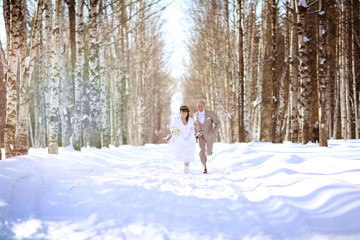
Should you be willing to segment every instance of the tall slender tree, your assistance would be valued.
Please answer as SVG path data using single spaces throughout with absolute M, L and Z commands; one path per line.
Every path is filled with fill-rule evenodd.
M 21 27 L 25 25 L 21 20 L 26 20 L 22 15 L 21 6 L 22 1 L 4 1 L 4 9 L 8 9 L 6 8 L 9 7 L 10 11 L 9 17 L 10 17 L 9 21 L 5 21 L 10 24 L 9 30 L 7 38 L 9 42 L 9 51 L 7 69 L 7 106 L 6 111 L 5 134 L 4 138 L 5 140 L 5 153 L 6 159 L 17 155 L 16 150 L 15 134 L 16 130 L 17 118 L 17 78 L 18 68 L 20 65 L 20 58 L 21 60 L 20 50 L 21 42 L 20 44 Z M 8 7 L 6 4 L 10 4 Z
M 309 42 L 310 40 L 307 35 L 306 24 L 306 17 L 307 11 L 309 7 L 305 0 L 300 0 L 296 6 L 297 10 L 298 24 L 298 46 L 299 66 L 301 94 L 302 116 L 301 133 L 302 143 L 305 144 L 310 141 L 310 103 L 311 105 L 310 97 L 312 93 L 312 83 L 310 75 L 308 63 L 309 59 Z
M 48 154 L 57 154 L 59 145 L 58 142 L 58 123 L 59 101 L 59 92 L 60 70 L 60 20 L 62 12 L 61 0 L 56 0 L 54 6 L 54 14 L 53 35 L 52 33 L 53 42 L 52 47 L 53 45 L 52 70 L 52 76 L 50 84 L 50 108 L 49 117 L 50 115 L 49 124 L 49 135 Z
M 24 53 L 29 53 L 27 56 L 27 54 L 23 57 L 20 68 L 20 88 L 18 93 L 19 97 L 18 110 L 19 108 L 17 124 L 16 139 L 17 151 L 19 155 L 24 155 L 28 153 L 29 145 L 29 125 L 28 127 L 29 119 L 29 90 L 30 82 L 32 74 L 34 68 L 34 64 L 37 51 L 37 47 L 39 46 L 39 35 L 40 29 L 39 29 L 41 20 L 43 4 L 43 0 L 39 0 L 37 4 L 37 8 L 34 17 L 32 30 L 30 38 L 30 47 L 23 46 L 24 50 Z M 24 38 L 24 45 L 26 41 Z M 25 4 L 25 1 L 22 3 Z
M 238 88 L 238 103 L 239 113 L 238 117 L 239 121 L 239 142 L 245 142 L 245 136 L 244 115 L 244 56 L 243 41 L 244 37 L 243 30 L 243 7 L 242 2 L 241 0 L 237 0 L 238 14 L 238 32 L 239 30 L 238 43 L 239 64 L 238 71 L 238 79 L 239 83 Z
M 2 158 L 2 154 L 1 150 L 4 146 L 4 129 L 6 114 L 6 80 L 5 82 L 6 76 L 6 68 L 7 70 L 5 53 L 3 50 L 2 44 L 0 40 L 0 161 Z
M 99 4 L 99 0 L 90 0 L 89 25 L 89 44 L 90 42 L 89 51 L 89 66 L 90 90 L 89 94 L 90 120 L 90 146 L 93 147 L 101 148 L 100 116 L 100 82 L 99 67 L 100 69 L 99 60 L 99 53 L 98 30 L 98 22 Z
M 80 150 L 82 145 L 82 108 L 83 86 L 82 84 L 84 77 L 85 56 L 84 55 L 84 29 L 83 14 L 84 0 L 77 0 L 76 3 L 76 46 L 77 55 L 75 64 L 74 85 L 74 117 L 73 121 L 72 142 L 74 149 Z
M 319 0 L 319 33 L 320 41 L 318 50 L 319 58 L 319 68 L 318 66 L 319 71 L 318 75 L 319 79 L 318 87 L 319 97 L 319 118 L 320 122 L 319 133 L 319 142 L 320 146 L 328 146 L 327 141 L 328 137 L 326 109 L 327 96 L 326 92 L 328 87 L 327 84 L 327 75 L 328 63 L 326 54 L 327 32 L 325 28 L 325 23 L 327 14 L 326 13 L 326 6 L 324 0 Z

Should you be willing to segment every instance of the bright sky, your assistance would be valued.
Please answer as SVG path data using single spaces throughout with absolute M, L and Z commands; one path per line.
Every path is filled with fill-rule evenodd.
M 188 0 L 164 0 L 163 4 L 166 5 L 170 4 L 167 8 L 163 13 L 162 16 L 165 22 L 163 28 L 164 32 L 164 36 L 166 44 L 166 50 L 167 54 L 170 54 L 168 63 L 171 76 L 178 80 L 177 90 L 172 97 L 171 106 L 172 114 L 171 118 L 179 113 L 179 108 L 183 101 L 183 97 L 181 93 L 181 84 L 180 79 L 185 72 L 185 68 L 184 63 L 188 62 L 189 56 L 186 45 L 188 33 L 189 33 L 190 26 L 189 22 L 186 18 L 185 12 L 187 8 Z
M 166 42 L 166 46 L 167 50 L 171 55 L 169 61 L 171 69 L 171 74 L 174 78 L 178 78 L 182 76 L 184 72 L 184 68 L 183 63 L 187 61 L 189 57 L 186 47 L 186 42 L 190 26 L 189 27 L 189 22 L 186 18 L 184 11 L 186 11 L 187 7 L 187 0 L 164 0 L 164 4 L 170 4 L 167 8 L 162 14 L 165 21 L 164 30 L 164 35 Z
M 5 26 L 3 16 L 3 2 L 4 1 L 0 0 L 0 38 L 2 45 L 3 49 L 5 47 L 6 41 L 6 37 Z

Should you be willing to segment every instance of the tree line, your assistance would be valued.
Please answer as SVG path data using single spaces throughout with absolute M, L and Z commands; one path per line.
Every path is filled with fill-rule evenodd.
M 5 147 L 6 158 L 27 153 L 29 147 L 48 147 L 49 153 L 57 153 L 58 147 L 71 145 L 77 150 L 87 146 L 100 148 L 108 145 L 159 143 L 166 132 L 169 122 L 171 96 L 175 85 L 167 70 L 161 27 L 163 23 L 160 17 L 165 6 L 158 0 L 21 0 L 15 1 L 3 0 L 3 15 L 6 31 L 6 43 L 0 43 L 0 145 Z M 208 108 L 215 110 L 223 124 L 218 137 L 219 142 L 238 142 L 263 141 L 277 143 L 288 141 L 305 144 L 312 140 L 312 127 L 316 121 L 320 126 L 320 146 L 326 146 L 329 138 L 359 139 L 359 30 L 359 0 L 235 0 L 200 0 L 188 2 L 192 26 L 188 48 L 190 55 L 182 81 L 184 103 L 194 111 L 196 99 L 205 99 Z
M 305 144 L 312 140 L 313 125 L 318 122 L 320 126 L 320 146 L 327 146 L 327 140 L 331 138 L 352 139 L 359 139 L 359 93 L 360 49 L 359 0 L 290 0 L 286 1 L 272 0 L 235 0 L 210 0 L 206 1 L 193 1 L 189 11 L 193 23 L 191 38 L 189 42 L 190 57 L 187 74 L 184 78 L 184 98 L 191 102 L 199 98 L 206 99 L 208 106 L 217 112 L 224 126 L 220 130 L 219 141 L 234 142 L 264 141 L 278 143 L 285 141 L 299 142 Z
M 159 0 L 30 0 L 2 0 L 3 14 L 6 32 L 6 43 L 0 43 L 0 146 L 4 146 L 6 158 L 26 154 L 30 147 L 48 147 L 48 153 L 57 154 L 59 146 L 72 146 L 77 150 L 87 146 L 100 148 L 105 146 L 127 144 L 141 145 L 148 142 L 160 142 L 167 128 L 173 82 L 167 69 L 161 27 L 163 23 L 160 16 L 166 6 Z

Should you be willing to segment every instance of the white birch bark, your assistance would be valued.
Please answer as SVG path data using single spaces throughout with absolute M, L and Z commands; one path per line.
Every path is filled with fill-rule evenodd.
M 276 42 L 277 34 L 277 0 L 272 0 L 271 4 L 269 9 L 271 12 L 271 43 L 272 47 L 271 60 L 271 70 L 272 92 L 272 110 L 271 119 L 272 125 L 271 123 L 272 131 L 271 137 L 273 143 L 282 143 L 281 134 L 281 126 L 279 129 L 277 125 L 279 110 L 279 83 L 277 75 L 277 64 L 276 60 L 277 54 L 277 46 Z
M 357 14 L 355 9 L 359 10 L 359 1 L 357 0 L 352 0 L 352 5 L 355 5 L 354 1 L 357 1 L 357 8 L 353 7 L 351 12 L 351 16 L 352 22 L 351 20 L 352 30 L 351 38 L 352 46 L 351 54 L 352 68 L 352 76 L 353 94 L 354 104 L 353 111 L 355 115 L 355 139 L 359 139 L 359 127 L 358 100 L 357 95 L 360 96 L 360 95 L 357 90 L 356 77 L 357 72 L 356 67 L 357 63 L 356 58 L 356 52 L 359 48 L 357 41 L 359 36 L 357 36 L 357 32 L 359 32 L 356 28 L 359 23 L 359 20 L 356 20 L 356 17 L 359 12 L 357 12 Z
M 3 6 L 2 4 L 3 10 L 3 14 L 5 27 L 6 37 L 6 52 L 5 54 L 7 59 L 10 54 L 10 42 L 11 30 L 10 32 L 11 24 L 11 13 L 10 9 L 11 3 L 10 5 L 10 0 L 3 0 Z
M 16 138 L 17 146 L 17 150 L 20 155 L 25 155 L 28 153 L 29 145 L 29 124 L 28 126 L 29 118 L 29 93 L 30 83 L 34 66 L 34 62 L 36 57 L 37 49 L 39 42 L 39 34 L 40 30 L 39 28 L 42 14 L 43 1 L 41 0 L 37 4 L 37 8 L 35 14 L 33 22 L 34 24 L 32 30 L 30 42 L 30 49 L 23 52 L 29 52 L 29 54 L 25 57 L 21 63 L 20 71 L 21 75 L 20 74 L 19 105 L 19 111 L 18 116 Z M 23 28 L 25 28 L 25 21 L 23 24 Z M 25 1 L 22 2 L 25 4 Z M 25 42 L 22 44 L 25 45 Z
M 297 16 L 295 12 L 292 12 L 291 16 L 290 26 L 291 31 L 290 38 L 290 64 L 289 68 L 290 78 L 290 99 L 291 117 L 290 115 L 291 123 L 291 140 L 294 144 L 299 142 L 299 122 L 298 101 L 299 97 L 298 92 L 299 85 L 298 76 L 298 62 L 297 58 L 298 52 L 298 45 L 297 22 Z M 295 8 L 295 2 L 296 1 L 292 0 L 291 5 L 294 10 Z
M 61 47 L 60 54 L 60 63 L 59 67 L 60 75 L 60 81 L 59 90 L 60 88 L 59 99 L 62 99 L 59 103 L 59 113 L 61 125 L 61 146 L 64 147 L 71 145 L 70 139 L 72 134 L 71 117 L 72 102 L 73 88 L 72 78 L 71 67 L 71 63 L 68 57 L 68 53 L 65 48 L 66 47 Z M 66 46 L 62 39 L 66 39 L 64 35 L 61 39 L 60 37 L 61 46 Z M 60 32 L 63 36 L 65 31 L 61 29 Z
M 44 90 L 45 118 L 43 122 L 45 126 L 46 142 L 49 146 L 49 132 L 50 110 L 50 101 L 51 95 L 50 88 L 50 84 L 52 76 L 52 31 L 53 17 L 52 10 L 53 12 L 52 0 L 45 0 L 44 5 L 44 17 L 45 21 L 44 40 L 45 45 L 44 64 L 45 62 L 44 71 Z
M 247 48 L 248 56 L 248 64 L 245 65 L 248 72 L 247 74 L 250 82 L 249 87 L 247 99 L 246 101 L 248 102 L 250 114 L 246 121 L 249 121 L 249 130 L 251 134 L 250 138 L 246 141 L 254 141 L 254 132 L 256 132 L 257 121 L 256 112 L 254 104 L 249 103 L 256 98 L 257 91 L 256 86 L 257 82 L 255 74 L 254 58 L 256 50 L 255 47 L 255 37 L 256 31 L 255 27 L 256 19 L 256 9 L 257 3 L 250 2 L 248 14 L 248 19 L 247 30 L 248 36 L 247 36 L 249 44 Z
M 50 115 L 49 128 L 49 135 L 48 154 L 58 154 L 58 123 L 59 101 L 59 92 L 60 70 L 60 28 L 61 6 L 62 0 L 56 0 L 54 7 L 54 15 L 53 36 L 52 34 L 53 40 L 53 47 L 52 70 L 52 76 L 50 84 L 50 110 L 49 117 Z
M 8 58 L 7 71 L 7 93 L 6 97 L 7 101 L 6 113 L 5 130 L 5 134 L 4 138 L 5 144 L 5 157 L 9 158 L 17 155 L 16 150 L 15 134 L 16 130 L 17 118 L 17 76 L 20 58 L 20 34 L 21 20 L 20 22 L 21 6 L 20 1 L 15 1 L 8 4 L 11 4 L 10 19 L 10 34 L 9 38 L 10 45 Z
M 128 112 L 128 104 L 127 104 L 129 89 L 128 90 L 129 84 L 129 78 L 128 74 L 129 70 L 126 68 L 130 66 L 129 62 L 130 56 L 126 56 L 128 52 L 129 44 L 129 39 L 128 34 L 124 34 L 128 32 L 128 23 L 126 22 L 127 16 L 127 12 L 125 7 L 125 3 L 123 0 L 121 9 L 125 9 L 121 13 L 121 17 L 123 24 L 120 31 L 124 37 L 121 42 L 121 53 L 122 59 L 121 57 L 120 88 L 121 101 L 120 104 L 120 109 L 121 121 L 118 127 L 117 135 L 119 133 L 121 143 L 124 144 L 128 143 L 128 121 L 126 117 Z
M 62 101 L 59 101 L 59 124 L 61 124 L 61 132 L 59 131 L 61 142 L 61 146 L 64 147 L 69 146 L 71 143 L 72 128 L 71 123 L 71 119 L 73 104 L 73 72 L 74 70 L 72 66 L 72 42 L 67 37 L 68 33 L 73 31 L 73 29 L 70 29 L 70 23 L 69 25 L 69 29 L 67 24 L 60 24 L 60 28 L 59 32 L 60 36 L 60 50 L 59 69 L 60 73 L 59 84 L 59 99 Z M 65 22 L 69 19 L 62 15 L 60 17 L 60 23 Z M 61 4 L 61 12 L 65 11 L 65 4 Z M 66 3 L 71 5 L 73 3 L 68 1 Z M 69 37 L 71 38 L 72 32 Z M 68 45 L 68 41 L 70 42 Z
M 347 67 L 346 46 L 346 25 L 345 20 L 346 22 L 345 11 L 345 5 L 343 1 L 340 5 L 341 22 L 340 27 L 340 32 L 339 36 L 340 46 L 339 50 L 340 54 L 340 104 L 341 126 L 341 134 L 342 136 L 346 141 L 349 137 L 347 120 L 348 112 L 348 86 Z
M 102 140 L 102 147 L 109 147 L 110 141 L 110 130 L 108 114 L 108 99 L 109 95 L 107 94 L 108 90 L 107 78 L 111 77 L 107 74 L 106 64 L 105 60 L 109 57 L 108 50 L 106 46 L 103 46 L 99 48 L 99 59 L 100 71 L 101 73 L 99 77 L 100 81 L 100 111 L 101 116 L 100 117 L 101 132 Z M 102 24 L 99 27 L 99 39 L 103 39 L 103 36 L 105 36 L 105 31 L 103 30 L 107 28 L 107 20 L 104 20 Z
M 224 103 L 226 111 L 225 120 L 223 123 L 223 127 L 226 137 L 228 143 L 233 143 L 233 126 L 234 110 L 232 102 L 232 87 L 233 81 L 231 72 L 232 68 L 232 63 L 230 35 L 230 22 L 229 1 L 227 0 L 225 2 L 225 41 L 226 43 L 225 47 L 226 57 L 224 77 L 225 95 L 223 96 L 225 99 L 225 103 Z
M 90 0 L 89 26 L 89 40 L 90 44 L 89 49 L 89 68 L 90 92 L 89 96 L 90 112 L 90 127 L 89 131 L 90 135 L 90 146 L 92 147 L 101 148 L 100 113 L 101 115 L 100 104 L 100 91 L 99 60 L 99 54 L 98 31 L 98 21 L 97 23 L 98 16 L 98 12 L 99 0 Z
M 34 148 L 46 148 L 46 139 L 45 124 L 46 126 L 45 119 L 46 119 L 45 114 L 45 101 L 44 94 L 45 82 L 44 84 L 45 58 L 38 58 L 37 61 L 38 66 L 37 67 L 38 75 L 38 79 L 31 80 L 36 87 L 36 95 L 34 101 L 34 119 L 35 123 L 34 132 Z M 43 56 L 44 50 L 44 46 L 40 46 L 37 50 L 37 56 Z M 39 33 L 42 34 L 42 32 Z M 41 38 L 42 40 L 42 35 Z
M 243 20 L 244 22 L 243 15 L 243 7 L 242 2 L 244 1 L 239 0 L 237 1 L 238 13 L 238 28 L 239 34 L 238 38 L 239 44 L 238 42 L 239 60 L 238 79 L 239 83 L 238 90 L 239 91 L 238 96 L 238 100 L 239 116 L 238 114 L 239 122 L 239 133 L 238 137 L 239 142 L 245 142 L 245 136 L 244 115 L 244 54 L 243 56 L 244 51 L 243 44 L 244 40 L 243 25 L 244 27 Z
M 285 98 L 285 83 L 288 73 L 288 63 L 286 58 L 285 60 L 282 75 L 280 79 L 279 85 L 279 89 L 278 116 L 276 120 L 276 130 L 275 128 L 276 137 L 275 142 L 278 143 L 282 143 L 283 141 L 283 129 L 285 114 L 286 107 Z
M 6 114 L 6 75 L 7 69 L 5 53 L 4 53 L 1 40 L 0 41 L 0 161 L 2 158 L 2 152 L 1 150 L 4 146 L 3 135 L 4 137 L 4 129 Z
M 347 135 L 347 139 L 351 139 L 352 137 L 352 116 L 353 110 L 351 106 L 352 104 L 349 99 L 354 99 L 351 93 L 351 88 L 350 86 L 352 81 L 351 80 L 351 51 L 352 47 L 351 38 L 351 12 L 350 7 L 351 9 L 350 1 L 343 0 L 344 21 L 342 23 L 344 26 L 344 32 L 343 36 L 344 44 L 345 48 L 344 46 L 345 63 L 345 67 L 344 72 L 345 70 L 346 100 L 345 98 L 346 104 L 346 121 Z
M 244 73 L 244 124 L 245 138 L 245 142 L 249 142 L 252 138 L 252 134 L 250 121 L 251 115 L 251 100 L 250 96 L 252 79 L 249 75 L 248 67 L 251 60 L 250 58 L 252 55 L 252 44 L 251 46 L 252 39 L 250 38 L 253 31 L 248 28 L 247 22 L 252 20 L 250 16 L 252 9 L 251 7 L 247 9 L 246 1 L 242 1 L 243 7 L 242 15 L 243 23 L 243 39 L 244 65 L 243 69 Z M 224 58 L 220 52 L 219 57 Z
M 306 28 L 306 21 L 305 16 L 307 12 L 308 6 L 304 6 L 301 2 L 297 4 L 298 24 L 298 38 L 299 54 L 299 65 L 301 88 L 301 94 L 302 114 L 302 118 L 301 135 L 303 144 L 307 144 L 310 140 L 310 99 L 312 86 L 311 81 L 309 70 L 308 61 L 308 43 L 310 40 L 307 35 Z
M 319 5 L 319 32 L 320 42 L 318 52 L 319 50 L 319 75 L 318 73 L 319 79 L 318 89 L 319 95 L 319 122 L 320 120 L 319 127 L 319 146 L 328 147 L 327 140 L 328 136 L 327 135 L 328 132 L 326 111 L 327 97 L 327 75 L 328 63 L 326 55 L 327 30 L 325 27 L 326 11 L 324 7 L 324 0 L 320 0 Z
M 283 134 L 284 130 L 283 130 L 285 114 L 286 110 L 286 106 L 290 105 L 285 103 L 285 82 L 288 82 L 289 63 L 290 49 L 289 45 L 291 44 L 289 43 L 290 37 L 289 26 L 290 18 L 289 11 L 287 10 L 286 14 L 284 34 L 284 44 L 285 58 L 283 64 L 282 76 L 281 77 L 279 86 L 278 115 L 276 123 L 276 127 L 275 134 L 276 132 L 276 137 L 275 141 L 279 143 L 283 143 Z M 286 128 L 288 127 L 286 124 Z
M 261 59 L 264 59 L 266 50 L 265 47 L 265 31 L 260 31 L 259 43 L 258 66 L 258 96 L 254 106 L 256 108 L 257 114 L 257 119 L 256 137 L 256 141 L 261 141 L 262 137 L 262 130 L 263 106 L 263 94 L 264 72 L 264 64 Z M 266 21 L 265 19 L 261 18 L 260 27 L 264 28 Z
M 75 150 L 81 151 L 82 141 L 82 107 L 83 87 L 82 83 L 84 78 L 84 66 L 85 62 L 84 47 L 84 33 L 83 12 L 84 0 L 77 0 L 76 3 L 76 49 L 77 53 L 75 66 L 74 87 L 74 104 L 75 102 L 74 110 L 72 144 Z
M 120 69 L 119 74 L 119 78 L 117 82 L 117 97 L 116 95 L 117 102 L 117 106 L 116 117 L 117 115 L 115 128 L 116 142 L 119 144 L 126 144 L 130 142 L 128 138 L 129 134 L 128 132 L 129 130 L 128 126 L 130 125 L 129 119 L 127 118 L 129 110 L 127 105 L 130 90 L 129 88 L 130 84 L 129 73 L 130 62 L 129 39 L 128 29 L 129 24 L 127 20 L 127 10 L 125 0 L 121 0 L 119 4 L 121 10 L 119 20 L 122 24 L 119 30 L 121 36 L 125 36 L 120 41 L 119 57 L 117 58 L 119 62 Z M 131 13 L 131 6 L 130 11 Z

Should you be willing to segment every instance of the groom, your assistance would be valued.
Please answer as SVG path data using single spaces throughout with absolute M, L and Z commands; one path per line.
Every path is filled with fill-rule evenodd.
M 196 137 L 199 141 L 200 152 L 199 154 L 202 165 L 204 169 L 204 173 L 207 173 L 207 166 L 206 164 L 207 160 L 207 156 L 212 155 L 213 143 L 216 137 L 216 135 L 220 127 L 220 122 L 218 118 L 214 112 L 210 110 L 205 110 L 205 102 L 201 100 L 197 102 L 197 106 L 198 112 L 194 113 L 194 117 L 196 129 Z M 215 128 L 213 127 L 215 123 Z

